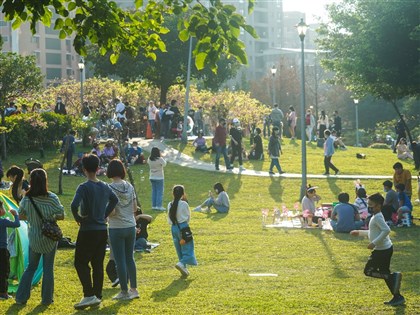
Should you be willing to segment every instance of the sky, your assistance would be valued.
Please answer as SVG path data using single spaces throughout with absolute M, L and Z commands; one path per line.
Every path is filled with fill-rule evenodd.
M 306 24 L 316 23 L 316 19 L 312 15 L 322 16 L 321 17 L 326 15 L 325 5 L 333 2 L 337 2 L 337 0 L 283 0 L 283 11 L 300 11 L 306 13 Z

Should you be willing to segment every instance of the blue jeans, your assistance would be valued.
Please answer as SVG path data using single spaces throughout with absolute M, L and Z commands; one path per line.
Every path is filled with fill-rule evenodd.
M 203 203 L 204 205 L 209 207 L 213 206 L 217 211 L 218 212 L 223 213 L 227 213 L 229 210 L 229 208 L 223 205 L 217 205 L 214 203 L 214 199 L 211 197 L 210 197 Z
M 127 272 L 130 283 L 130 288 L 137 288 L 136 273 L 136 267 L 133 254 L 136 231 L 135 227 L 130 227 L 128 228 L 109 228 L 109 238 L 111 243 L 111 247 L 113 252 L 114 260 L 116 264 L 118 276 L 120 282 L 120 286 L 122 291 L 128 291 L 127 276 Z
M 270 170 L 268 171 L 273 172 L 274 165 L 277 169 L 279 173 L 280 172 L 282 171 L 279 161 L 279 158 L 273 158 L 271 159 Z
M 216 170 L 220 169 L 219 168 L 219 165 L 220 155 L 223 154 L 224 159 L 226 167 L 226 168 L 230 168 L 230 163 L 228 158 L 226 145 L 222 146 L 221 147 L 220 145 L 215 147 L 216 149 L 215 166 Z
M 148 120 L 150 124 L 152 133 L 154 134 L 155 132 L 155 120 Z
M 190 241 L 190 242 L 183 245 L 180 244 L 180 240 L 182 239 L 181 235 L 181 231 L 176 224 L 171 226 L 171 230 L 173 241 L 179 261 L 185 265 L 183 266 L 190 265 L 197 265 L 197 263 L 194 251 L 194 240 Z M 181 229 L 188 226 L 188 223 L 184 222 L 178 224 Z
M 150 179 L 150 180 L 152 187 L 152 208 L 157 208 L 162 207 L 163 196 L 164 190 L 164 181 L 163 179 L 159 180 L 155 179 Z
M 335 220 L 331 220 L 330 222 L 331 226 L 335 232 L 342 233 L 349 233 L 351 230 L 347 231 L 337 231 L 337 223 L 339 223 Z M 364 222 L 362 221 L 355 221 L 352 230 L 353 230 L 357 230 L 361 228 L 364 224 Z
M 134 247 L 135 250 L 143 250 L 147 249 L 147 240 L 145 238 L 139 237 L 141 238 L 136 239 Z
M 43 262 L 43 269 L 42 288 L 41 292 L 42 304 L 47 305 L 53 303 L 54 283 L 54 263 L 56 251 L 56 247 L 50 252 L 45 254 L 35 253 L 29 246 L 29 263 L 22 276 L 19 283 L 18 289 L 16 293 L 16 302 L 26 303 L 30 296 L 33 278 L 36 271 L 41 258 L 42 256 Z

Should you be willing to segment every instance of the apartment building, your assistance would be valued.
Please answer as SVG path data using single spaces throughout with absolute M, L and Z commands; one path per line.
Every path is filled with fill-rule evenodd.
M 64 40 L 60 40 L 58 36 L 58 31 L 53 29 L 54 22 L 51 23 L 52 27 L 47 27 L 39 22 L 36 27 L 36 34 L 32 34 L 28 23 L 23 24 L 20 28 L 13 30 L 10 22 L 4 21 L 4 15 L 0 12 L 0 34 L 3 40 L 3 45 L 0 52 L 13 52 L 24 56 L 35 55 L 38 66 L 45 77 L 44 82 L 47 85 L 58 79 L 66 79 L 71 78 L 80 79 L 80 74 L 78 66 L 80 58 L 72 46 L 73 41 L 73 37 L 69 37 Z

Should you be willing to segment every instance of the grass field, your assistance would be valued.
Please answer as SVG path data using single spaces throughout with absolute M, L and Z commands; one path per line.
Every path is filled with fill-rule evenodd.
M 177 260 L 165 214 L 150 211 L 150 186 L 147 166 L 133 166 L 137 191 L 145 211 L 155 218 L 149 229 L 149 241 L 161 243 L 151 254 L 136 253 L 138 286 L 140 299 L 129 302 L 116 302 L 110 299 L 119 292 L 105 279 L 103 303 L 100 308 L 80 312 L 94 314 L 420 314 L 420 226 L 395 229 L 391 232 L 391 238 L 394 243 L 394 253 L 391 268 L 403 272 L 402 293 L 407 301 L 405 306 L 393 308 L 382 304 L 391 298 L 383 280 L 367 278 L 363 274 L 363 268 L 369 253 L 366 239 L 314 229 L 263 229 L 261 223 L 261 208 L 272 208 L 284 204 L 291 208 L 298 199 L 300 180 L 286 178 L 250 177 L 233 174 L 201 171 L 169 164 L 165 170 L 165 203 L 171 200 L 171 186 L 180 183 L 185 185 L 190 206 L 194 207 L 203 201 L 215 182 L 219 181 L 223 183 L 231 199 L 231 211 L 228 215 L 192 213 L 191 227 L 195 236 L 195 247 L 199 266 L 190 268 L 191 276 L 187 279 L 181 279 L 173 266 Z M 82 290 L 73 265 L 73 250 L 59 250 L 56 257 L 55 274 L 55 303 L 49 307 L 40 306 L 40 285 L 35 287 L 27 305 L 23 307 L 15 306 L 11 300 L 0 303 L 0 314 L 68 314 L 79 313 L 72 308 L 82 297 Z M 334 157 L 337 165 L 343 173 L 384 175 L 392 174 L 392 165 L 397 161 L 391 151 L 350 148 L 346 151 L 339 151 Z M 60 198 L 65 207 L 67 216 L 64 222 L 60 222 L 66 236 L 76 239 L 78 227 L 72 218 L 69 206 L 76 187 L 84 178 L 67 176 L 63 178 L 64 193 Z M 325 202 L 335 201 L 338 192 L 347 191 L 354 197 L 354 181 L 330 178 L 311 181 L 312 185 L 319 186 L 318 192 Z M 300 146 L 285 139 L 283 165 L 288 172 L 300 172 Z M 49 174 L 50 191 L 57 191 L 59 156 L 52 152 L 47 152 L 45 165 Z M 322 173 L 322 149 L 311 147 L 308 151 L 308 173 Z M 367 180 L 363 182 L 369 194 L 382 190 L 382 181 Z M 12 162 L 22 166 L 27 155 L 18 155 L 4 162 L 5 170 Z M 249 273 L 275 273 L 279 277 L 250 277 Z M 255 163 L 255 168 L 268 169 L 268 160 Z M 367 160 L 356 160 L 355 155 L 358 151 L 367 154 Z M 192 146 L 181 148 L 185 153 L 194 155 Z M 415 205 L 414 216 L 420 217 L 420 207 Z M 203 160 L 209 159 L 209 155 L 196 155 Z M 252 162 L 246 162 L 245 167 L 253 168 Z M 405 167 L 413 171 L 412 165 L 404 163 Z M 172 142 L 171 146 L 178 147 L 180 143 Z

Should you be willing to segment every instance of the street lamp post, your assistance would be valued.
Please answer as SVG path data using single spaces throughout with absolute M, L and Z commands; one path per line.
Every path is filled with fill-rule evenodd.
M 354 99 L 355 109 L 355 113 L 356 129 L 356 147 L 359 147 L 359 127 L 358 110 L 358 105 L 359 101 L 358 99 Z
M 302 179 L 300 197 L 302 198 L 306 195 L 307 176 L 306 153 L 305 121 L 304 117 L 305 113 L 305 87 L 304 52 L 304 40 L 308 26 L 303 20 L 303 17 L 300 22 L 296 26 L 301 42 L 301 108 L 300 113 L 301 111 L 301 117 L 300 121 L 301 129 L 302 160 L 301 164 L 302 172 Z
M 274 105 L 276 103 L 275 86 L 275 75 L 277 71 L 277 69 L 274 64 L 270 70 L 272 75 L 272 104 Z
M 184 115 L 182 133 L 182 138 L 181 136 L 182 143 L 187 143 L 188 141 L 187 127 L 188 123 L 189 100 L 190 84 L 191 67 L 192 51 L 192 41 L 193 41 L 192 37 L 190 37 L 189 46 L 189 51 L 188 60 L 187 71 L 186 92 L 185 98 Z
M 84 68 L 85 66 L 83 57 L 82 56 L 78 64 L 78 67 L 80 71 L 80 83 L 81 87 L 80 90 L 81 108 L 83 108 L 83 74 Z

